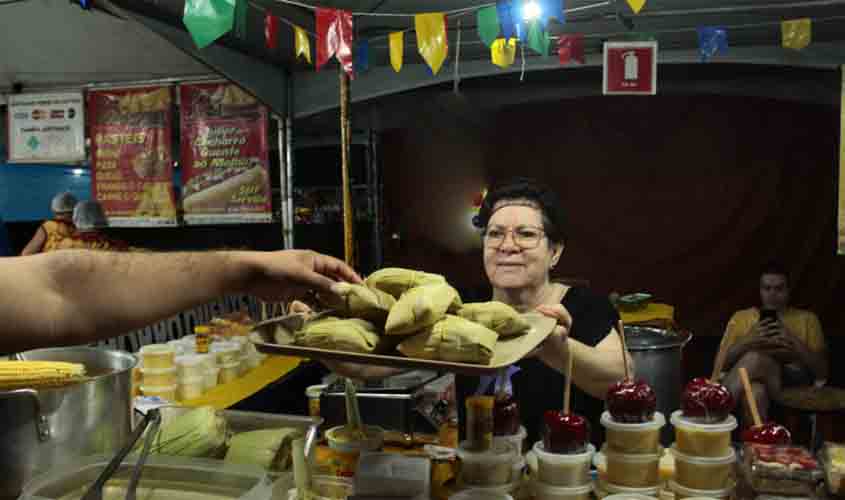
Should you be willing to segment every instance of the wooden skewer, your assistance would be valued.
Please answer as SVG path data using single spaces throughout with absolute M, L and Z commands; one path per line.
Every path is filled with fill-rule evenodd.
M 739 367 L 739 373 L 745 392 L 746 400 L 750 410 L 755 427 L 762 425 L 762 423 L 756 403 L 753 394 L 750 380 L 747 371 L 744 367 Z
M 628 352 L 624 330 L 624 326 L 621 320 L 617 324 L 617 328 L 621 340 L 622 346 L 623 364 L 625 376 L 625 380 L 629 380 L 632 378 L 629 372 L 628 361 Z
M 726 347 L 723 342 L 720 346 L 715 359 L 713 371 L 710 378 L 711 381 L 717 381 L 720 374 L 721 374 L 725 360 L 726 351 L 727 351 Z
M 565 388 L 563 413 L 566 415 L 570 413 L 571 384 L 573 368 L 574 361 L 572 352 L 570 352 L 568 358 L 568 363 L 567 367 Z

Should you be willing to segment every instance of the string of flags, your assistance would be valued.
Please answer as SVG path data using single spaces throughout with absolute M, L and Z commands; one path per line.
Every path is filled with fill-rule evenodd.
M 417 50 L 433 76 L 437 75 L 449 56 L 447 26 L 450 18 L 475 13 L 478 37 L 490 51 L 490 60 L 496 66 L 507 68 L 515 62 L 518 45 L 545 57 L 550 55 L 553 38 L 557 39 L 555 49 L 560 64 L 585 63 L 585 35 L 578 33 L 568 33 L 553 37 L 549 35 L 548 24 L 552 18 L 562 25 L 566 24 L 565 0 L 500 0 L 496 2 L 449 12 L 430 12 L 415 14 L 359 13 L 307 4 L 294 0 L 274 0 L 314 10 L 316 33 L 309 33 L 301 27 L 265 9 L 264 14 L 264 41 L 267 48 L 273 51 L 279 47 L 280 20 L 292 28 L 295 57 L 319 70 L 333 57 L 350 77 L 369 70 L 370 41 L 387 38 L 390 64 L 395 72 L 400 72 L 404 64 L 405 33 L 415 31 Z M 183 22 L 198 47 L 202 49 L 229 32 L 241 39 L 246 39 L 248 11 L 250 7 L 261 10 L 249 0 L 185 0 Z M 413 26 L 381 36 L 355 40 L 354 17 L 368 15 L 413 17 Z M 729 26 L 701 26 L 696 29 L 700 57 L 703 63 L 729 52 Z M 803 18 L 781 22 L 781 46 L 800 51 L 812 42 L 812 19 Z M 634 14 L 639 14 L 646 6 L 647 0 L 625 0 Z M 316 60 L 312 60 L 311 38 L 316 43 Z M 84 7 L 88 0 L 76 0 Z

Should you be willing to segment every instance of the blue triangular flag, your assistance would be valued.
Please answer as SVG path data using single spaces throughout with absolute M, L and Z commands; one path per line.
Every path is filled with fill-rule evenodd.
M 703 62 L 706 62 L 708 59 L 717 54 L 725 54 L 728 49 L 728 42 L 726 29 L 722 27 L 707 26 L 697 28 L 699 42 L 699 51 Z
M 363 73 L 367 71 L 369 67 L 369 41 L 365 39 L 358 42 L 354 56 L 354 69 L 357 74 Z
M 503 37 L 507 40 L 514 37 L 515 29 L 511 1 L 507 0 L 501 0 L 496 3 L 497 11 Z

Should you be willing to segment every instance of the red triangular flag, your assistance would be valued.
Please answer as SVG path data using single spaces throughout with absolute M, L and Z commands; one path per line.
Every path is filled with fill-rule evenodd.
M 318 70 L 334 55 L 337 59 L 348 76 L 353 77 L 353 54 L 352 50 L 353 40 L 353 25 L 351 12 L 337 9 L 322 8 L 318 7 L 315 13 L 317 23 L 317 55 L 316 66 Z
M 268 12 L 265 15 L 264 26 L 265 44 L 268 49 L 276 49 L 278 46 L 278 34 L 279 18 Z
M 568 34 L 560 35 L 558 42 L 558 50 L 559 60 L 561 64 L 566 64 L 572 61 L 576 61 L 582 64 L 585 64 L 584 47 L 584 35 L 579 33 L 580 34 Z

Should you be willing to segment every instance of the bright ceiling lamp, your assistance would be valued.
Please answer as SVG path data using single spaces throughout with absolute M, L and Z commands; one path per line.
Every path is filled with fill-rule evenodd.
M 526 21 L 532 21 L 540 17 L 542 10 L 539 4 L 535 0 L 531 0 L 523 3 L 523 19 Z

